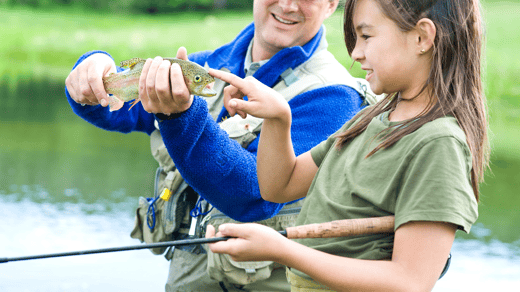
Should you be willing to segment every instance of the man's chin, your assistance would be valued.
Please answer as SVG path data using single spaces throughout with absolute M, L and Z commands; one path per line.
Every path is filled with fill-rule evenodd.
M 269 35 L 266 39 L 267 43 L 268 43 L 273 47 L 279 48 L 280 50 L 284 48 L 296 46 L 300 45 L 297 40 L 294 39 L 294 34 L 290 33 L 278 34 L 280 33 L 276 34 Z

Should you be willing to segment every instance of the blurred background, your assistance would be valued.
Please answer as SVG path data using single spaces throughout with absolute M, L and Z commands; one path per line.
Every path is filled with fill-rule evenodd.
M 134 57 L 174 57 L 179 46 L 185 46 L 189 52 L 213 49 L 232 40 L 252 19 L 252 0 L 146 0 L 119 0 L 107 1 L 85 0 L 0 0 L 0 258 L 139 244 L 129 237 L 139 196 L 152 197 L 154 172 L 157 165 L 150 154 L 148 136 L 140 133 L 124 134 L 106 132 L 90 125 L 73 114 L 64 96 L 64 81 L 77 59 L 89 50 L 107 50 L 117 62 Z M 520 1 L 487 1 L 482 2 L 486 27 L 486 57 L 484 67 L 484 81 L 489 110 L 492 151 L 491 166 L 481 187 L 480 217 L 468 236 L 459 231 L 452 251 L 453 261 L 449 273 L 437 283 L 434 291 L 509 291 L 517 289 L 520 283 L 520 195 L 520 60 L 518 53 L 520 42 Z M 168 271 L 168 261 L 143 250 L 116 253 L 0 264 L 0 291 L 163 291 Z M 330 51 L 349 69 L 352 63 L 345 48 L 342 35 L 342 13 L 341 7 L 326 23 Z M 350 70 L 353 76 L 364 77 L 362 71 L 356 63 Z

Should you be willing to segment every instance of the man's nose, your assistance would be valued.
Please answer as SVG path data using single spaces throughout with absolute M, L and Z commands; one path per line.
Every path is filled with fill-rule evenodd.
M 298 0 L 279 0 L 279 5 L 282 9 L 285 12 L 292 11 L 296 11 L 298 8 Z

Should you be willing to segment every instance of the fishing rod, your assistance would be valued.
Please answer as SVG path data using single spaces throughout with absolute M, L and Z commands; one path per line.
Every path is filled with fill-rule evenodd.
M 278 232 L 289 239 L 318 238 L 345 237 L 351 236 L 384 233 L 394 233 L 394 216 L 354 219 L 338 220 L 324 223 L 303 225 L 294 227 L 289 227 L 284 230 Z M 197 244 L 205 244 L 228 240 L 233 237 L 215 237 L 213 238 L 199 238 L 137 245 L 98 249 L 68 252 L 47 254 L 29 256 L 5 258 L 0 258 L 0 263 L 59 257 L 105 253 L 163 247 L 192 245 Z

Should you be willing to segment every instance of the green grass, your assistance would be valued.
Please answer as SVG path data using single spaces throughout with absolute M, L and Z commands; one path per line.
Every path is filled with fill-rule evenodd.
M 0 58 L 5 61 L 0 62 L 0 76 L 17 76 L 29 74 L 33 76 L 51 75 L 58 79 L 64 79 L 80 55 L 90 50 L 104 50 L 110 52 L 117 61 L 134 57 L 175 56 L 178 47 L 185 46 L 189 52 L 211 49 L 230 41 L 251 19 L 251 15 L 229 14 L 208 15 L 192 13 L 169 16 L 86 14 L 72 10 L 67 13 L 60 11 L 51 12 L 47 11 L 43 12 L 21 9 L 12 10 L 0 9 L 0 27 L 7 28 L 0 31 Z
M 520 58 L 518 58 L 518 49 L 520 45 L 520 35 L 517 30 L 520 25 L 518 17 L 520 10 L 520 3 L 499 2 L 491 5 L 486 5 L 484 15 L 487 27 L 486 60 L 484 82 L 489 106 L 492 144 L 494 151 L 520 160 L 520 135 L 518 130 L 520 123 L 520 81 Z

